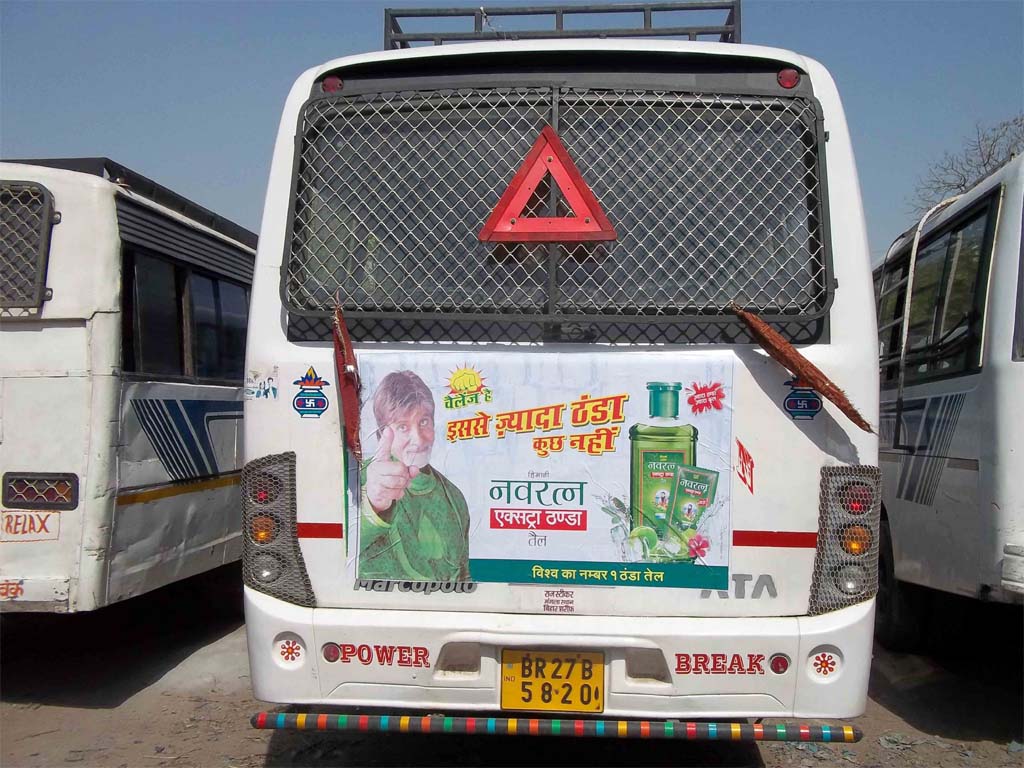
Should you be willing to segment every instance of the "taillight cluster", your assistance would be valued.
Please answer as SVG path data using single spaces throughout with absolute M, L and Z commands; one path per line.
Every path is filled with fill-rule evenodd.
M 880 474 L 877 466 L 823 467 L 820 484 L 818 541 L 809 613 L 815 615 L 835 610 L 869 599 L 877 589 L 877 566 L 880 499 L 879 494 Z
M 68 473 L 10 473 L 4 473 L 3 482 L 2 503 L 6 508 L 36 510 L 71 510 L 78 506 L 79 481 L 77 475 Z
M 277 502 L 283 489 L 283 483 L 280 478 L 269 472 L 254 472 L 251 477 L 247 477 L 245 484 L 248 502 L 253 506 L 253 513 L 248 520 L 246 532 L 251 542 L 257 545 L 271 544 L 277 537 L 281 528 L 280 518 L 274 513 Z
M 295 453 L 286 453 L 261 458 L 247 464 L 242 470 L 243 522 L 243 573 L 245 585 L 296 605 L 313 606 L 315 602 L 296 534 Z

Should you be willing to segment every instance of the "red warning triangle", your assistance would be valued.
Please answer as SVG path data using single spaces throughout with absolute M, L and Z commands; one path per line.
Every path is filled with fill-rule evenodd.
M 617 240 L 617 234 L 593 193 L 586 183 L 554 130 L 549 126 L 545 126 L 478 236 L 480 242 L 579 242 Z M 569 217 L 522 217 L 523 212 L 542 181 L 549 172 L 575 216 Z

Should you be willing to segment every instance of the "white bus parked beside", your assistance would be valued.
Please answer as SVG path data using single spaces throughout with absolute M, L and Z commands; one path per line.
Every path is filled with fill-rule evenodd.
M 245 331 L 256 235 L 106 158 L 0 162 L 0 477 L 0 611 L 89 611 L 237 559 L 241 554 L 239 484 Z
M 451 10 L 475 18 L 477 43 L 384 51 L 333 60 L 300 75 L 286 102 L 273 157 L 254 278 L 246 365 L 254 379 L 277 378 L 282 395 L 246 401 L 243 481 L 245 606 L 253 689 L 260 700 L 307 705 L 312 711 L 256 715 L 255 727 L 740 739 L 856 740 L 853 726 L 717 723 L 744 718 L 846 718 L 864 711 L 871 658 L 879 510 L 877 439 L 761 350 L 731 303 L 760 316 L 823 371 L 875 425 L 878 393 L 870 267 L 856 170 L 846 120 L 833 80 L 821 64 L 790 51 L 736 44 L 739 3 L 706 3 L 706 9 L 732 9 L 721 42 L 574 39 L 495 41 L 480 9 Z M 385 33 L 398 49 L 417 36 L 401 32 L 399 11 L 387 12 Z M 420 32 L 422 40 L 463 41 L 475 35 Z
M 926 625 L 927 596 L 909 584 L 986 600 L 1020 603 L 1024 594 L 1024 493 L 1019 482 L 1024 474 L 1024 423 L 1018 403 L 1024 390 L 1024 267 L 1022 263 L 1022 201 L 1024 197 L 1024 158 L 1016 158 L 949 204 L 936 208 L 894 242 L 875 274 L 878 312 L 881 391 L 880 457 L 883 481 L 883 502 L 878 619 L 879 639 L 895 647 L 911 647 Z

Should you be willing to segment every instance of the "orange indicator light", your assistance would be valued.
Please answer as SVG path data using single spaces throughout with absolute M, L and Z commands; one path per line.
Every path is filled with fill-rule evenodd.
M 869 549 L 872 543 L 873 538 L 871 532 L 866 526 L 860 525 L 852 525 L 843 529 L 841 533 L 840 540 L 842 548 L 848 553 L 852 555 L 859 556 L 865 554 Z

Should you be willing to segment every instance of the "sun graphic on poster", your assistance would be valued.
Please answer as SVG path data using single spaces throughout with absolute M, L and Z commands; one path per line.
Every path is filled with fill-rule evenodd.
M 482 374 L 478 371 L 470 367 L 463 366 L 452 372 L 449 379 L 450 394 L 473 394 L 481 392 L 484 388 L 484 380 Z

